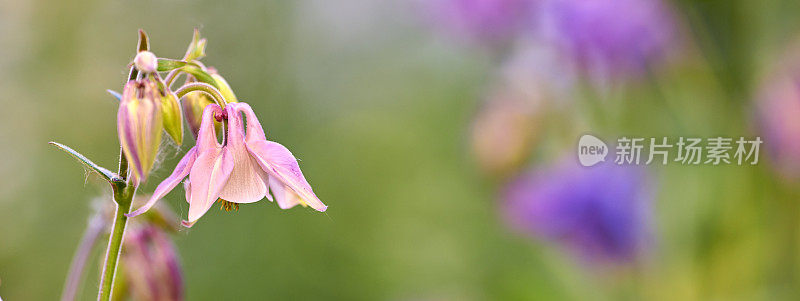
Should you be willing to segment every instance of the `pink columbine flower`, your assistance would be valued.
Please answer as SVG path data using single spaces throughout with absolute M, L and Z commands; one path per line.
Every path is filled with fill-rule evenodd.
M 300 170 L 296 159 L 287 148 L 278 143 L 266 140 L 262 127 L 249 105 L 245 103 L 229 103 L 224 110 L 216 104 L 207 105 L 204 110 L 196 146 L 189 150 L 169 177 L 159 184 L 152 196 L 144 206 L 128 214 L 129 217 L 138 215 L 146 211 L 188 176 L 184 184 L 186 198 L 190 205 L 187 220 L 182 223 L 189 228 L 203 215 L 207 212 L 218 198 L 234 203 L 252 203 L 266 197 L 271 201 L 270 190 L 280 208 L 287 209 L 297 205 L 308 206 L 323 213 L 327 208 L 314 193 Z M 224 144 L 218 142 L 214 128 L 214 119 L 228 118 L 228 130 Z M 247 120 L 246 133 L 242 112 Z

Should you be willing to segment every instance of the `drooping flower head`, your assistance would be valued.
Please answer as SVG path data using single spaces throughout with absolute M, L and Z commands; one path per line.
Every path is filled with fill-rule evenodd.
M 214 103 L 213 99 L 205 93 L 197 91 L 198 92 L 191 92 L 185 95 L 181 101 L 182 111 L 193 136 L 196 139 L 199 132 L 203 114 L 203 110 L 209 105 Z
M 570 250 L 589 262 L 628 262 L 636 259 L 646 247 L 650 233 L 649 214 L 651 198 L 643 172 L 634 166 L 622 166 L 607 163 L 588 168 L 582 167 L 572 161 L 567 161 L 546 170 L 535 171 L 522 175 L 507 186 L 504 193 L 505 202 L 505 214 L 511 226 L 521 232 L 542 240 L 556 243 Z
M 542 13 L 546 30 L 561 47 L 583 67 L 595 71 L 612 74 L 644 71 L 647 65 L 661 59 L 674 44 L 675 23 L 669 10 L 660 0 L 547 0 Z
M 512 37 L 516 32 L 522 28 L 532 10 L 533 3 L 539 2 L 535 0 L 434 0 L 423 3 L 433 21 L 447 30 L 455 34 L 466 38 L 489 43 L 496 43 Z
M 223 109 L 215 104 L 208 105 L 204 110 L 196 146 L 189 150 L 170 176 L 157 187 L 149 201 L 144 206 L 128 215 L 133 216 L 143 213 L 187 177 L 184 186 L 187 201 L 190 205 L 188 216 L 185 226 L 192 226 L 219 199 L 236 204 L 256 202 L 266 197 L 271 201 L 275 199 L 281 209 L 287 209 L 298 205 L 309 206 L 318 211 L 324 211 L 328 208 L 316 196 L 300 170 L 296 158 L 283 146 L 275 142 L 268 141 L 258 120 L 247 103 L 230 103 Z M 218 142 L 213 124 L 215 119 L 228 119 L 228 128 L 224 144 Z
M 117 116 L 117 123 L 119 139 L 124 153 L 131 167 L 133 177 L 139 181 L 144 182 L 155 161 L 161 139 L 163 126 L 162 115 L 162 97 L 154 82 L 149 80 L 132 80 L 125 85 Z
M 133 223 L 126 232 L 124 247 L 121 256 L 121 265 L 123 265 L 125 289 L 134 300 L 184 300 L 184 283 L 176 248 L 166 233 L 159 227 L 146 223 Z

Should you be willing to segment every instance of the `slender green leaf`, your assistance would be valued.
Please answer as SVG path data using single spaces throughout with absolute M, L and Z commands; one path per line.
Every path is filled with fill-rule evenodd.
M 79 161 L 87 167 L 101 175 L 106 181 L 113 182 L 119 182 L 124 180 L 115 173 L 96 164 L 81 154 L 69 147 L 65 145 L 52 141 L 48 143 L 64 151 Z
M 158 58 L 158 66 L 157 71 L 161 72 L 174 70 L 185 66 L 189 64 L 185 61 L 177 60 L 162 58 Z

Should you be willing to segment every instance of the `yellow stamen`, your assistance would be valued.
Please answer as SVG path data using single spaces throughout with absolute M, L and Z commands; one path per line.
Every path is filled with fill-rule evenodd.
M 221 205 L 220 210 L 224 210 L 227 212 L 234 211 L 238 211 L 239 207 L 239 205 L 240 204 L 227 201 L 221 198 L 220 198 L 216 201 L 222 204 Z

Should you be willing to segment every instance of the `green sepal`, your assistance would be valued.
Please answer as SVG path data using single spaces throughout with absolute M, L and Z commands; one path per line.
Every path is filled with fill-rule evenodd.
M 149 51 L 150 47 L 149 46 L 149 39 L 146 33 L 143 29 L 139 29 L 139 31 L 138 52 L 147 51 Z
M 207 40 L 203 37 L 201 40 L 199 31 L 196 27 L 194 30 L 192 42 L 190 44 L 184 57 L 185 62 L 186 61 L 199 60 L 205 56 L 205 48 Z

